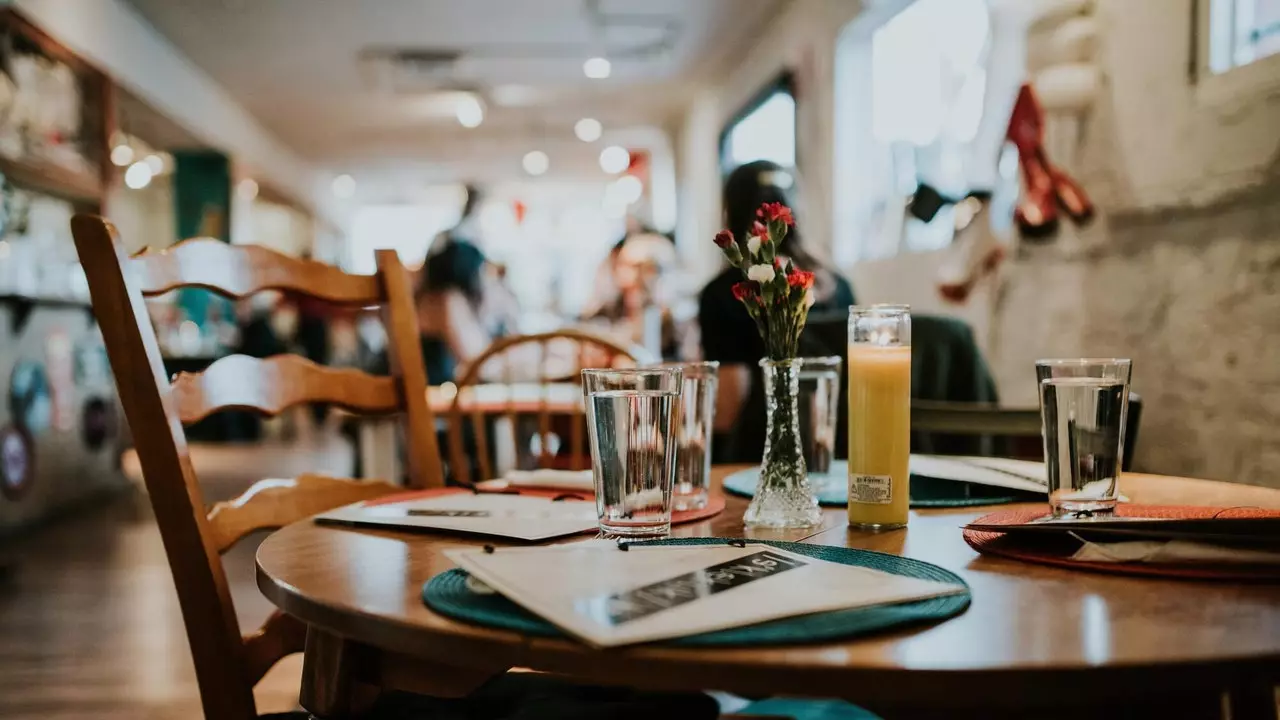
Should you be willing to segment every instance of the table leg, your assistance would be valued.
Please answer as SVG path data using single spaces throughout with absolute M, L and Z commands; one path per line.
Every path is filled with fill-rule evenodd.
M 325 720 L 338 720 L 356 715 L 355 699 L 356 684 L 355 676 L 360 648 L 352 642 L 311 626 L 307 632 L 300 696 L 300 704 L 315 717 Z

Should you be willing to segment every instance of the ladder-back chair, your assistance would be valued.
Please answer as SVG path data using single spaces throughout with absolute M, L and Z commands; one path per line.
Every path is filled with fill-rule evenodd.
M 207 514 L 182 427 L 221 409 L 254 410 L 271 416 L 300 403 L 321 401 L 361 414 L 403 413 L 406 419 L 409 484 L 426 487 L 442 485 L 443 477 L 432 414 L 426 402 L 426 380 L 408 275 L 393 250 L 378 251 L 376 276 L 351 275 L 317 262 L 295 259 L 258 246 L 234 246 L 209 238 L 187 240 L 167 250 L 127 256 L 112 224 L 100 217 L 79 214 L 71 221 L 74 239 L 135 445 L 177 590 L 206 717 L 222 720 L 247 720 L 257 716 L 252 688 L 279 659 L 304 649 L 306 627 L 290 616 L 274 613 L 257 632 L 241 637 L 220 555 L 240 539 L 257 530 L 275 528 L 345 504 L 403 490 L 380 480 L 361 482 L 312 475 L 259 482 L 236 500 L 216 504 Z M 221 358 L 200 373 L 181 374 L 169 382 L 144 299 L 182 287 L 200 287 L 236 300 L 264 290 L 288 291 L 342 304 L 381 305 L 389 339 L 390 377 L 377 377 L 350 369 L 328 369 L 296 356 L 280 355 L 262 360 L 238 355 Z
M 465 485 L 493 478 L 495 469 L 489 433 L 491 420 L 502 427 L 520 458 L 520 418 L 536 417 L 536 446 L 532 453 L 538 468 L 581 469 L 590 468 L 590 457 L 584 448 L 585 416 L 579 370 L 594 367 L 633 367 L 653 360 L 644 349 L 616 342 L 612 339 L 582 331 L 569 329 L 546 333 L 512 336 L 498 340 L 462 369 L 456 382 L 456 391 L 447 409 L 449 468 L 454 481 Z M 569 434 L 568 455 L 558 453 L 561 432 Z M 473 447 L 467 448 L 469 434 Z

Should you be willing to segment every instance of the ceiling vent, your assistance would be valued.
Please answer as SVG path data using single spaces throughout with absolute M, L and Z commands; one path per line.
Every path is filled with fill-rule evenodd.
M 414 93 L 451 87 L 456 79 L 455 73 L 457 64 L 461 56 L 461 51 L 415 48 L 371 48 L 361 52 L 359 56 L 360 71 L 366 87 L 380 92 L 401 93 Z

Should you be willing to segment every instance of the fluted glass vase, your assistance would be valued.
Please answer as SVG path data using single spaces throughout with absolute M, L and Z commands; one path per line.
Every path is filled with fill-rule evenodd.
M 796 359 L 780 360 L 765 359 L 760 362 L 763 372 L 766 395 L 767 428 L 762 466 L 754 496 L 744 516 L 745 524 L 752 527 L 775 528 L 804 528 L 819 525 L 822 512 L 808 480 L 799 428 L 798 404 L 800 361 Z

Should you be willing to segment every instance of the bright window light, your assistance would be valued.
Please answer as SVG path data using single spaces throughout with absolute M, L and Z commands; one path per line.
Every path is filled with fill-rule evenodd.
M 759 160 L 770 160 L 784 167 L 795 167 L 796 127 L 795 123 L 796 105 L 791 93 L 780 91 L 772 95 L 754 110 L 733 126 L 728 135 L 728 156 L 732 167 Z

